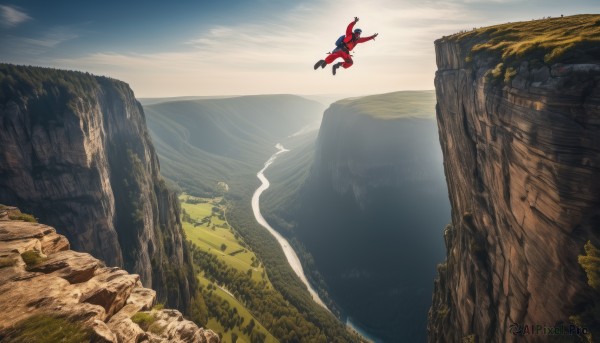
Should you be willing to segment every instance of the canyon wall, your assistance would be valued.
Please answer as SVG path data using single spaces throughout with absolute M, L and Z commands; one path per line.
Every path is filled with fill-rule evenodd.
M 160 175 L 158 160 L 147 130 L 144 113 L 128 85 L 118 80 L 77 72 L 0 64 L 0 203 L 14 205 L 38 217 L 40 222 L 57 227 L 68 238 L 75 249 L 88 252 L 101 259 L 108 265 L 121 267 L 139 275 L 144 286 L 156 289 L 160 300 L 186 312 L 196 283 L 187 249 L 184 243 L 179 215 L 179 205 L 175 195 L 167 189 Z
M 526 325 L 552 326 L 573 324 L 573 318 L 590 306 L 595 295 L 578 260 L 588 240 L 597 246 L 600 238 L 600 59 L 597 45 L 578 45 L 559 59 L 552 60 L 539 49 L 521 54 L 473 48 L 499 35 L 506 27 L 498 26 L 486 30 L 443 38 L 435 42 L 438 69 L 435 79 L 437 99 L 437 119 L 452 212 L 452 221 L 444 233 L 447 249 L 447 261 L 439 266 L 428 327 L 430 342 L 476 342 L 547 341 L 547 336 L 529 335 L 521 329 Z M 524 25 L 537 25 L 532 22 L 507 27 L 507 40 L 519 35 Z M 561 25 L 562 17 L 538 24 Z M 582 23 L 590 18 L 582 16 L 572 19 Z

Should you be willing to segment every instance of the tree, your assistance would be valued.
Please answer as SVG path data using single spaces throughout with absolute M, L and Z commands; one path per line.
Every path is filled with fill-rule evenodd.
M 190 316 L 195 323 L 200 326 L 205 326 L 208 321 L 208 310 L 205 302 L 201 292 L 197 291 L 191 303 Z
M 222 250 L 220 251 L 225 251 L 227 249 L 227 245 L 223 243 L 222 242 L 220 249 Z

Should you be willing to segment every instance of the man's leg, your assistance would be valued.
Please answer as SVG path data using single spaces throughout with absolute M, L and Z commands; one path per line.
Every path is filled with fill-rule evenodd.
M 346 69 L 352 66 L 353 65 L 353 61 L 350 55 L 348 54 L 347 53 L 345 57 L 344 55 L 344 64 L 343 62 L 342 67 Z
M 340 50 L 338 51 L 332 52 L 332 53 L 328 55 L 325 59 L 325 63 L 328 64 L 332 63 L 334 60 L 340 57 L 343 57 L 344 52 Z

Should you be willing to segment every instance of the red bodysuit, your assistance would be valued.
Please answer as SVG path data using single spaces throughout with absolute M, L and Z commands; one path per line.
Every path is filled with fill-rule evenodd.
M 325 58 L 325 62 L 328 64 L 332 63 L 335 60 L 340 57 L 344 59 L 344 62 L 341 67 L 348 68 L 354 63 L 349 53 L 358 43 L 362 43 L 370 40 L 375 37 L 372 36 L 361 38 L 354 40 L 354 35 L 352 31 L 356 21 L 352 21 L 348 26 L 346 31 L 346 35 L 344 40 L 347 50 L 343 49 L 337 49 L 335 50 Z

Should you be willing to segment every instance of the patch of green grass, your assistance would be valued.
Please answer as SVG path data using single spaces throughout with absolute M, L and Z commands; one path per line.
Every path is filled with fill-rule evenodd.
M 570 52 L 583 47 L 591 47 L 600 43 L 600 14 L 592 15 L 578 15 L 520 22 L 503 24 L 479 29 L 463 33 L 456 34 L 447 38 L 453 40 L 465 40 L 472 39 L 476 42 L 471 49 L 472 53 L 490 52 L 499 55 L 503 61 L 537 54 L 541 56 L 546 63 L 553 63 Z
M 2 342 L 11 343 L 52 343 L 56 342 L 69 343 L 89 342 L 91 335 L 91 329 L 85 327 L 79 323 L 73 322 L 67 319 L 46 314 L 37 314 L 17 324 L 14 329 L 9 330 L 7 336 L 3 338 Z
M 14 258 L 8 257 L 0 257 L 0 268 L 3 268 L 12 266 L 16 264 L 16 260 Z
M 491 71 L 491 75 L 496 79 L 498 79 L 504 72 L 504 64 L 502 63 L 498 63 L 495 68 Z
M 199 220 L 208 216 L 211 216 L 212 214 L 211 208 L 214 207 L 210 203 L 188 204 L 190 203 L 181 202 L 181 207 L 193 218 Z
M 44 261 L 46 258 L 41 256 L 41 253 L 37 251 L 33 250 L 28 250 L 30 251 L 26 251 L 21 254 L 21 257 L 28 267 L 32 267 Z
M 462 338 L 462 343 L 476 343 L 476 336 L 473 334 L 466 336 Z
M 505 73 L 504 76 L 504 81 L 505 83 L 509 83 L 514 77 L 517 73 L 516 69 L 512 67 L 508 67 L 510 68 L 507 68 Z
M 437 311 L 437 315 L 442 318 L 447 316 L 449 312 L 449 310 L 448 306 L 444 305 L 442 305 Z
M 157 323 L 154 323 L 149 326 L 148 331 L 156 335 L 161 335 L 165 332 L 166 326 L 166 325 L 164 326 Z
M 37 219 L 31 215 L 30 214 L 22 213 L 18 212 L 20 213 L 14 213 L 9 214 L 9 219 L 14 220 L 21 220 L 23 221 L 37 223 Z
M 336 102 L 331 106 L 343 106 L 345 111 L 369 116 L 374 118 L 388 120 L 404 118 L 423 118 L 432 119 L 435 115 L 435 108 L 436 100 L 434 91 L 402 91 L 395 92 L 341 100 Z
M 149 327 L 156 321 L 156 318 L 151 314 L 147 312 L 138 312 L 131 317 L 131 320 L 139 326 L 145 331 L 148 331 Z
M 164 309 L 164 304 L 160 303 L 158 303 L 152 307 L 152 310 L 159 311 L 163 309 Z
M 600 251 L 589 240 L 584 247 L 586 254 L 578 256 L 578 261 L 581 266 L 585 271 L 588 279 L 588 284 L 593 288 L 600 291 Z
M 181 206 L 190 216 L 193 221 L 198 221 L 210 215 L 210 224 L 207 222 L 200 225 L 193 225 L 187 222 L 182 223 L 187 239 L 204 251 L 208 252 L 218 257 L 229 266 L 241 272 L 245 272 L 249 269 L 253 269 L 252 278 L 255 282 L 267 281 L 270 288 L 270 283 L 267 278 L 263 276 L 264 267 L 255 262 L 257 258 L 255 254 L 247 249 L 237 234 L 233 230 L 226 221 L 220 220 L 218 217 L 219 213 L 213 211 L 213 207 L 218 207 L 220 211 L 223 211 L 223 206 L 219 203 L 221 198 L 210 199 L 196 198 L 206 201 L 193 204 L 183 202 L 190 197 L 184 194 L 180 196 Z M 225 246 L 224 250 L 221 249 Z
M 278 340 L 270 334 L 266 328 L 239 302 L 233 297 L 219 287 L 217 287 L 212 291 L 213 295 L 229 303 L 231 309 L 233 309 L 243 318 L 243 322 L 241 326 L 246 326 L 253 318 L 256 324 L 255 329 L 256 330 L 266 335 L 265 343 L 271 343 L 278 342 Z M 223 334 L 222 341 L 225 342 L 231 342 L 231 336 L 234 332 L 238 337 L 238 342 L 249 342 L 251 341 L 249 336 L 240 330 L 240 327 L 235 327 L 229 331 L 225 331 L 222 325 L 214 318 L 210 318 L 206 326 L 206 327 L 215 331 Z M 203 286 L 207 286 L 212 283 L 207 279 L 201 276 L 198 276 L 199 283 Z

